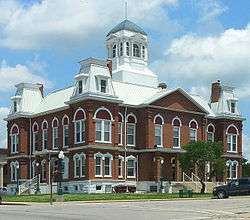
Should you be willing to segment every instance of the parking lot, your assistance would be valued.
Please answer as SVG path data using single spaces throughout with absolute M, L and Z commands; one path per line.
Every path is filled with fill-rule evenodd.
M 186 220 L 193 219 L 250 219 L 250 197 L 238 197 L 234 198 L 219 200 L 215 199 L 199 200 L 186 200 L 164 201 L 132 202 L 95 203 L 72 202 L 66 203 L 57 203 L 52 206 L 48 204 L 17 205 L 6 205 L 0 206 L 0 219 L 9 220 L 9 219 L 28 220 L 33 219 L 37 220 L 44 219 L 48 220 L 51 219 L 82 219 L 86 220 L 101 219 L 108 220 L 112 219 L 125 220 L 130 220 L 134 219 L 139 220 L 148 220 L 169 219 L 177 220 L 182 219 Z

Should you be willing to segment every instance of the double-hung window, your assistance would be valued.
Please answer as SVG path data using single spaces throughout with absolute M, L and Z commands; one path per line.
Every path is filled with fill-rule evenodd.
M 16 153 L 18 152 L 19 138 L 19 131 L 17 126 L 15 125 L 14 125 L 11 130 L 10 136 L 11 144 L 11 153 Z
M 127 162 L 127 177 L 130 178 L 134 178 L 136 175 L 136 163 L 135 159 L 128 159 Z
M 85 124 L 86 118 L 85 113 L 83 109 L 78 109 L 75 114 L 74 119 L 74 124 L 75 142 L 76 144 L 85 142 Z
M 95 157 L 95 176 L 99 177 L 102 176 L 102 156 L 99 156 L 99 155 Z
M 118 176 L 119 178 L 123 177 L 123 159 L 124 158 L 120 157 L 118 159 Z
M 136 144 L 136 122 L 137 122 L 136 118 L 133 114 L 129 114 L 127 117 L 127 145 L 130 146 L 135 146 Z
M 37 151 L 38 149 L 38 127 L 37 123 L 34 123 L 32 128 L 33 130 L 33 136 L 32 134 L 33 138 L 33 152 Z
M 57 118 L 55 118 L 52 123 L 52 143 L 53 149 L 57 149 L 59 147 L 59 143 L 58 128 L 59 122 L 58 122 Z
M 162 116 L 158 116 L 160 115 L 156 116 L 154 119 L 155 129 L 155 145 L 158 146 L 162 147 L 163 145 L 163 120 Z
M 207 141 L 210 142 L 214 142 L 214 136 L 215 130 L 213 125 L 211 123 L 209 126 L 208 124 L 207 131 Z
M 237 152 L 237 143 L 238 133 L 237 129 L 233 126 L 230 126 L 227 130 L 227 151 L 230 152 Z
M 48 126 L 47 122 L 44 122 L 42 126 L 42 144 L 43 150 L 49 149 L 48 148 Z
M 192 120 L 189 125 L 189 140 L 190 142 L 195 141 L 197 141 L 197 133 L 198 125 L 196 121 L 194 120 Z
M 111 158 L 109 156 L 105 156 L 104 159 L 104 177 L 107 176 L 107 177 L 111 176 Z

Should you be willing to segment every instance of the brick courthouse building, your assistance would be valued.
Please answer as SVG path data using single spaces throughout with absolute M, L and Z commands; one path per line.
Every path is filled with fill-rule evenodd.
M 212 84 L 211 99 L 207 100 L 199 96 L 189 94 L 181 88 L 169 90 L 163 82 L 159 84 L 157 75 L 148 68 L 148 42 L 147 35 L 142 29 L 132 22 L 125 20 L 110 31 L 105 39 L 108 53 L 108 60 L 102 60 L 91 58 L 81 61 L 79 73 L 74 77 L 76 82 L 73 86 L 56 91 L 44 96 L 42 84 L 21 83 L 16 86 L 17 90 L 15 95 L 11 99 L 13 104 L 7 119 L 8 123 L 8 187 L 15 189 L 18 182 L 22 183 L 40 174 L 42 192 L 46 192 L 49 187 L 49 174 L 60 150 L 64 151 L 65 157 L 63 163 L 63 183 L 64 191 L 75 192 L 102 192 L 109 191 L 112 186 L 123 183 L 136 185 L 139 190 L 149 190 L 151 186 L 157 185 L 162 176 L 165 180 L 182 181 L 182 173 L 179 166 L 178 155 L 184 152 L 182 146 L 190 141 L 201 140 L 222 141 L 224 145 L 224 157 L 228 167 L 227 178 L 231 179 L 241 176 L 242 168 L 242 123 L 243 119 L 238 109 L 238 100 L 235 96 L 233 87 L 223 86 L 219 81 Z

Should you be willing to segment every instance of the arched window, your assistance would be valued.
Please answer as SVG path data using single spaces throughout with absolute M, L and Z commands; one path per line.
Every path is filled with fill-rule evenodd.
M 228 127 L 226 131 L 227 139 L 227 151 L 230 152 L 237 152 L 237 145 L 238 131 L 237 127 L 233 125 L 232 125 L 228 126 Z
M 136 126 L 137 120 L 135 116 L 136 115 L 130 114 L 127 117 L 127 145 L 130 146 L 135 146 L 136 144 Z
M 103 155 L 101 153 L 97 153 L 97 155 L 96 153 L 94 157 L 95 159 L 95 177 L 102 177 L 102 161 Z
M 85 129 L 85 125 L 86 117 L 85 113 L 83 109 L 79 108 L 75 113 L 74 118 L 75 136 L 75 143 L 77 144 L 85 142 L 86 136 Z
M 129 56 L 130 56 L 130 46 L 129 42 L 126 42 L 126 55 Z
M 73 158 L 74 162 L 74 177 L 76 178 L 85 177 L 86 173 L 86 158 L 85 154 L 81 153 L 79 156 L 79 154 L 75 154 Z
M 111 143 L 112 129 L 112 120 L 113 120 L 111 112 L 107 109 L 103 107 L 96 111 L 94 118 L 96 121 L 96 142 Z
M 127 164 L 127 178 L 135 178 L 136 176 L 136 158 L 133 156 L 131 155 L 126 158 Z
M 214 138 L 215 128 L 213 124 L 209 124 L 207 127 L 207 141 L 212 142 L 214 142 Z
M 113 45 L 112 52 L 112 57 L 115 58 L 116 56 L 116 45 L 117 44 Z
M 62 168 L 61 166 L 62 171 L 62 175 L 63 179 L 68 179 L 68 172 L 69 158 L 65 156 L 62 162 Z
M 63 147 L 66 148 L 69 146 L 69 119 L 67 115 L 65 115 L 62 120 L 63 130 Z
M 155 129 L 155 145 L 160 146 L 158 147 L 162 147 L 163 145 L 163 129 L 162 127 L 164 126 L 162 126 L 164 123 L 163 117 L 160 115 L 156 115 L 154 119 Z
M 176 148 L 180 148 L 181 146 L 181 128 L 180 130 L 181 124 L 181 120 L 177 117 L 176 117 L 172 120 L 173 132 L 173 147 Z
M 118 178 L 122 178 L 124 174 L 123 175 L 124 170 L 123 172 L 124 169 L 123 167 L 124 165 L 124 157 L 120 155 L 118 157 Z
M 19 129 L 17 125 L 15 124 L 14 124 L 11 129 L 10 131 L 11 147 L 11 153 L 16 153 L 18 152 L 19 144 Z
M 112 175 L 112 162 L 113 158 L 111 154 L 107 153 L 108 154 L 103 155 L 104 159 L 104 177 L 111 177 Z
M 36 173 L 36 162 L 37 161 L 33 160 L 31 170 L 31 176 L 30 174 L 31 178 L 31 179 L 35 177 Z
M 13 160 L 10 164 L 11 174 L 11 180 L 12 182 L 16 182 L 18 178 L 19 172 L 19 162 L 17 161 L 14 162 Z
M 142 46 L 142 58 L 145 59 L 145 46 Z
M 33 152 L 37 151 L 38 149 L 38 137 L 39 139 L 38 134 L 38 130 L 39 128 L 37 123 L 35 122 L 32 127 L 32 130 L 33 134 L 32 132 L 33 142 L 32 140 L 33 146 Z
M 118 119 L 118 144 L 121 145 L 122 145 L 123 140 L 122 142 L 123 125 L 123 115 L 120 113 L 119 112 Z
M 46 181 L 46 174 L 47 176 L 46 169 L 46 160 L 44 159 L 41 163 L 41 179 L 44 181 Z
M 49 149 L 48 148 L 48 125 L 47 121 L 43 121 L 42 126 L 42 144 L 43 150 Z
M 120 56 L 123 56 L 123 43 L 121 41 L 120 46 Z
M 136 57 L 140 57 L 140 50 L 138 45 L 137 44 L 133 44 L 133 56 Z
M 198 122 L 197 124 L 196 119 L 195 121 L 194 119 L 190 121 L 189 126 L 189 139 L 192 143 L 192 141 L 197 141 L 197 136 Z
M 227 179 L 237 179 L 238 177 L 238 165 L 239 165 L 238 161 L 233 161 L 229 160 L 226 162 L 227 170 Z
M 52 122 L 52 145 L 53 149 L 57 149 L 59 147 L 59 143 L 58 130 L 59 123 L 57 118 L 54 118 Z

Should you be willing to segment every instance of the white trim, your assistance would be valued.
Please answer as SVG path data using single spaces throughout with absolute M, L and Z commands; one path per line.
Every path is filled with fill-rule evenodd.
M 69 125 L 69 123 L 70 121 L 68 116 L 66 115 L 68 114 L 65 114 L 62 119 L 62 125 Z M 67 118 L 68 122 L 68 124 L 64 124 L 64 119 Z
M 68 130 L 68 140 L 69 138 L 69 124 L 65 124 L 67 125 L 63 125 L 63 148 L 68 148 L 69 146 L 69 142 L 68 145 L 65 145 L 65 129 L 67 126 Z
M 94 119 L 96 120 L 95 127 L 95 142 L 98 143 L 112 143 L 112 122 L 111 120 L 99 119 Z M 105 122 L 109 122 L 109 140 L 107 141 L 105 141 Z M 101 124 L 101 130 L 98 130 L 98 132 L 101 132 L 101 140 L 97 140 L 97 134 L 96 136 L 97 128 L 96 130 L 97 126 L 97 122 L 100 122 Z
M 177 116 L 173 118 L 172 121 L 172 126 L 174 126 L 174 121 L 177 120 L 178 120 L 180 124 L 179 128 L 180 127 L 182 126 L 182 122 L 180 118 Z M 176 125 L 175 127 L 177 127 Z
M 48 127 L 48 123 L 46 119 L 44 119 L 42 123 L 42 125 L 41 129 L 43 130 L 43 126 L 45 122 L 47 125 L 46 124 L 46 129 L 48 129 L 49 125 Z
M 38 129 L 37 132 L 39 131 L 39 126 L 37 122 L 35 121 L 32 126 L 32 132 L 34 132 L 34 128 L 36 124 Z
M 155 145 L 157 145 L 157 147 L 163 147 L 163 125 L 162 124 L 158 125 L 160 124 L 155 124 L 154 128 L 155 126 L 155 133 L 154 137 L 156 140 L 156 129 L 159 125 L 160 129 L 160 133 L 161 131 L 160 138 L 160 145 L 157 144 L 155 140 Z
M 215 133 L 215 126 L 211 123 L 207 125 L 207 130 L 206 128 L 207 132 L 209 132 L 208 129 L 211 125 L 213 128 L 213 133 Z
M 123 123 L 124 121 L 124 117 L 121 112 L 117 113 L 121 116 L 122 120 Z
M 123 178 L 124 174 L 124 157 L 120 155 L 118 155 L 118 167 L 117 165 L 118 171 L 118 178 Z M 119 168 L 121 168 L 121 174 L 120 176 L 119 174 Z M 119 165 L 119 160 L 121 160 L 121 167 Z
M 57 117 L 54 117 L 52 121 L 51 127 L 53 128 L 54 121 L 56 120 L 57 122 L 57 129 L 59 126 L 59 121 Z
M 128 122 L 128 120 L 129 116 L 130 116 L 134 117 L 135 121 L 135 125 L 137 122 L 137 118 L 134 113 L 129 113 L 126 118 L 126 122 Z M 131 122 L 131 124 L 132 124 L 132 123 Z
M 103 155 L 103 162 L 104 160 L 103 165 L 104 173 L 103 171 L 104 177 L 112 177 L 112 166 L 113 156 L 109 153 L 107 153 Z M 105 175 L 105 158 L 109 158 L 109 174 L 107 175 Z
M 155 115 L 154 120 L 154 125 L 156 122 L 156 118 L 159 117 L 161 118 L 162 122 L 161 126 L 162 125 L 164 124 L 164 119 L 160 114 L 156 114 L 158 115 Z
M 98 153 L 94 154 L 95 164 L 95 177 L 103 177 L 103 153 L 102 155 L 99 151 Z M 101 158 L 100 161 L 100 175 L 96 175 L 96 159 L 97 157 Z
M 197 121 L 194 119 L 192 119 L 189 123 L 189 128 L 191 128 L 191 123 L 194 122 L 196 123 L 196 130 L 198 130 L 199 126 Z
M 227 132 L 229 131 L 228 130 L 231 128 L 229 127 L 234 127 L 235 128 L 237 132 L 237 137 L 239 135 L 239 131 L 237 127 L 233 124 L 232 124 L 228 126 L 226 130 L 226 134 L 231 134 Z
M 109 114 L 112 122 L 113 121 L 114 121 L 111 111 L 103 106 L 101 107 L 96 110 L 93 118 L 94 120 L 98 120 L 100 118 L 96 118 L 97 113 L 101 110 L 107 111 Z M 101 120 L 103 120 L 102 118 Z
M 77 120 L 75 121 L 74 119 L 74 144 L 76 144 L 85 143 L 86 139 L 86 122 L 85 124 L 86 119 L 80 119 L 82 120 Z M 77 136 L 76 123 L 77 123 L 80 122 L 80 137 L 81 141 L 77 142 Z M 85 134 L 85 137 L 82 136 L 83 130 Z M 84 131 L 83 129 L 84 126 Z
M 133 155 L 129 155 L 131 156 L 126 157 L 127 166 L 126 167 L 127 173 L 126 171 L 127 175 L 127 178 L 136 178 L 136 163 L 137 161 L 136 157 L 133 156 Z M 133 169 L 134 175 L 133 176 L 129 176 L 128 173 L 128 160 L 133 160 L 134 170 Z
M 179 131 L 178 132 L 179 135 L 178 136 L 178 146 L 174 146 L 174 145 L 173 143 L 173 148 L 177 149 L 181 148 L 181 127 L 179 126 L 173 126 L 173 142 L 175 137 L 174 134 L 174 130 L 176 127 Z
M 127 146 L 129 146 L 134 147 L 136 144 L 136 124 L 134 123 L 127 123 L 127 129 L 126 127 L 127 130 L 126 135 L 127 133 L 126 137 L 127 141 L 126 139 Z M 128 127 L 129 125 L 133 125 L 134 127 L 133 142 L 133 144 L 128 144 L 128 136 L 132 134 L 128 134 Z
M 12 135 L 13 128 L 16 126 L 18 131 L 18 133 L 15 134 L 19 135 L 19 129 L 18 125 L 15 123 L 14 123 L 11 128 L 10 131 L 10 135 Z
M 230 160 L 229 159 L 226 163 L 227 168 L 228 166 L 229 172 L 229 178 L 227 175 L 227 179 L 237 179 L 238 177 L 238 170 L 239 162 L 235 160 L 234 161 Z M 234 177 L 232 177 L 232 166 L 235 165 L 236 165 L 236 174 L 235 172 L 236 176 Z
M 84 116 L 84 118 L 82 119 L 86 119 L 86 114 L 83 108 L 79 107 L 75 112 L 75 114 L 74 112 L 73 122 L 77 121 L 75 119 L 78 112 L 81 111 L 83 112 Z

